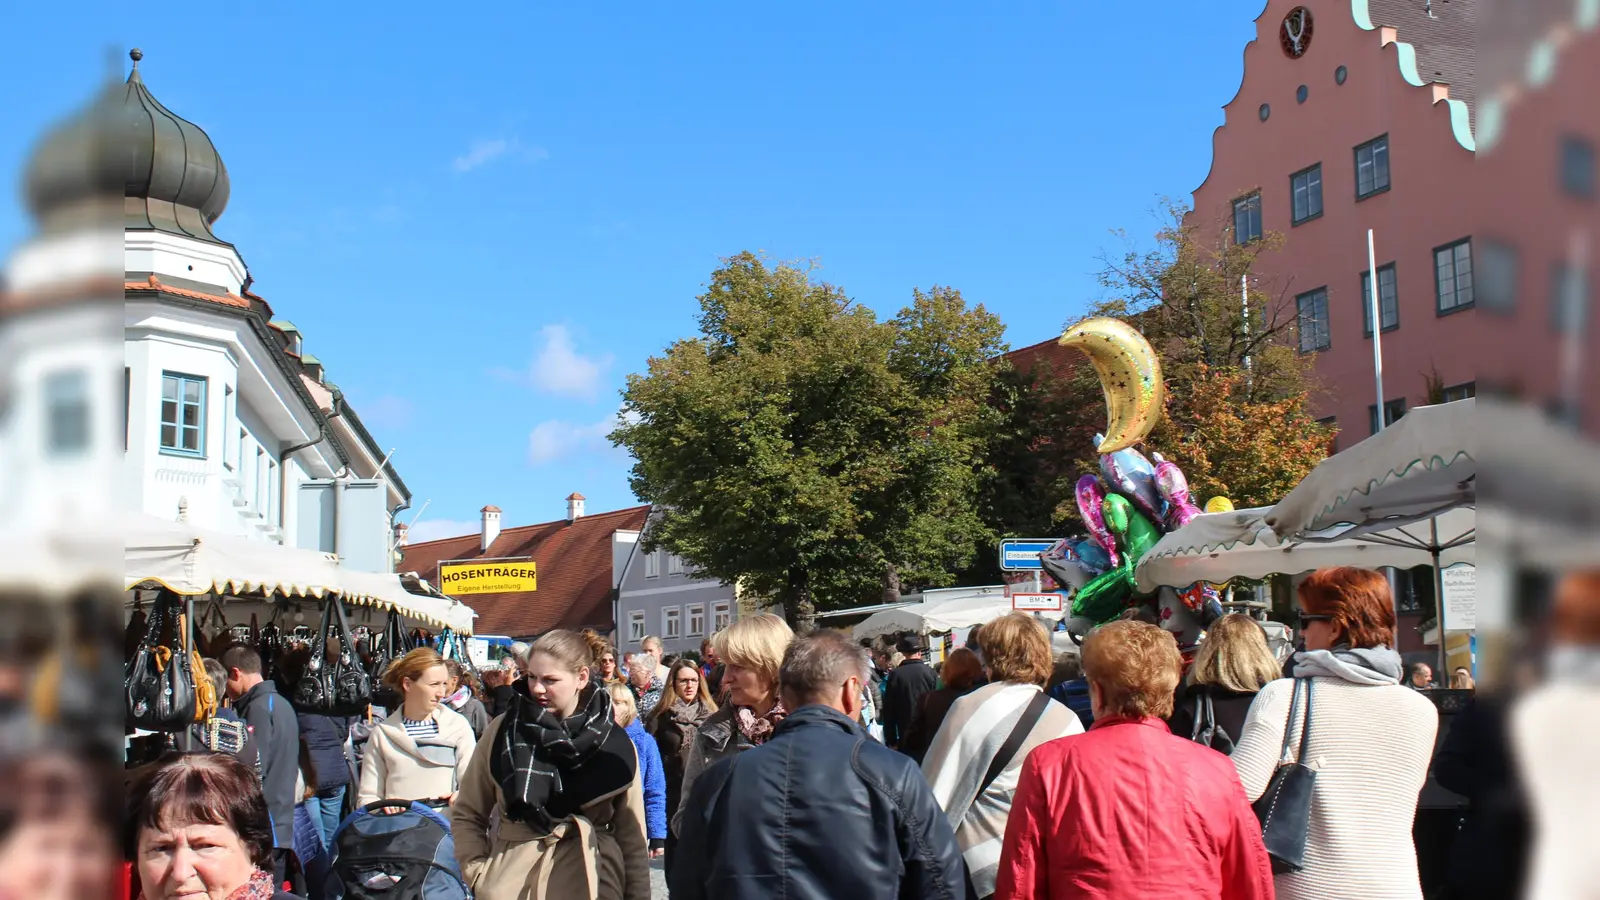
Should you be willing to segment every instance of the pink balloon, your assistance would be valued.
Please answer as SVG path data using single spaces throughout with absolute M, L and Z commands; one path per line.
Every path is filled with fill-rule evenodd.
M 1105 492 L 1097 477 L 1091 474 L 1086 474 L 1080 478 L 1076 485 L 1075 492 L 1080 513 L 1091 535 L 1106 551 L 1113 567 L 1119 565 L 1119 557 L 1115 539 L 1108 528 L 1103 517 L 1102 506 L 1105 496 Z
M 1186 478 L 1178 466 L 1156 454 L 1155 470 L 1157 487 L 1161 495 L 1170 505 L 1167 518 L 1168 530 L 1182 527 L 1202 512 L 1192 501 Z

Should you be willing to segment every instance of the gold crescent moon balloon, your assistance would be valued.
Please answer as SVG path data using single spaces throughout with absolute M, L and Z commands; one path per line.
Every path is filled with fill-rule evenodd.
M 1234 504 L 1229 498 L 1222 496 L 1210 498 L 1205 506 L 1205 512 L 1210 513 L 1214 513 L 1231 512 L 1235 510 Z
M 1164 407 L 1164 387 L 1159 360 L 1154 350 L 1142 334 L 1121 320 L 1101 317 L 1089 319 L 1072 326 L 1061 336 L 1060 345 L 1078 348 L 1089 358 L 1098 374 L 1105 397 L 1108 419 L 1105 437 L 1097 449 L 1100 454 L 1112 453 L 1129 447 L 1143 440 L 1155 426 Z

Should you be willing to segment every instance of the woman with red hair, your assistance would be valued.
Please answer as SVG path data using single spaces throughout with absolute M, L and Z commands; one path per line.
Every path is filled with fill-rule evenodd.
M 1343 567 L 1316 570 L 1299 585 L 1300 627 L 1306 648 L 1296 655 L 1292 679 L 1276 680 L 1263 687 L 1254 701 L 1232 758 L 1248 798 L 1253 802 L 1264 793 L 1284 750 L 1287 732 L 1290 758 L 1316 770 L 1303 869 L 1274 877 L 1278 900 L 1342 897 L 1422 899 L 1412 828 L 1420 792 L 1426 778 L 1438 726 L 1438 711 L 1426 697 L 1402 685 L 1403 663 L 1394 645 L 1395 621 L 1393 597 L 1387 577 L 1373 570 Z M 1295 760 L 1303 728 L 1307 728 L 1304 759 Z M 1291 701 L 1300 682 L 1305 682 L 1297 709 Z

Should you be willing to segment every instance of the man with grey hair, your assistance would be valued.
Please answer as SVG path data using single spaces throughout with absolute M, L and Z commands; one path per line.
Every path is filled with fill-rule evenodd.
M 872 740 L 858 722 L 869 663 L 863 650 L 839 631 L 818 631 L 793 639 L 778 674 L 781 700 L 789 712 L 764 744 L 721 760 L 700 776 L 683 802 L 678 862 L 668 879 L 672 900 L 750 900 L 779 896 L 795 900 L 915 900 L 919 898 L 962 900 L 967 891 L 965 866 L 953 832 L 915 761 Z
M 641 642 L 641 649 L 643 653 L 649 656 L 654 676 L 664 683 L 669 673 L 666 666 L 662 665 L 663 653 L 663 645 L 660 637 L 653 635 L 648 635 Z

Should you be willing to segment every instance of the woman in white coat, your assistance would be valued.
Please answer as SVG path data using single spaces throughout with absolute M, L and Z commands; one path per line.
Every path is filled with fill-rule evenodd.
M 477 744 L 469 721 L 442 703 L 451 680 L 444 659 L 431 648 L 416 648 L 391 665 L 384 674 L 384 682 L 403 696 L 403 704 L 374 729 L 364 753 L 357 802 L 362 806 L 381 800 L 420 801 L 444 811 L 454 799 Z

